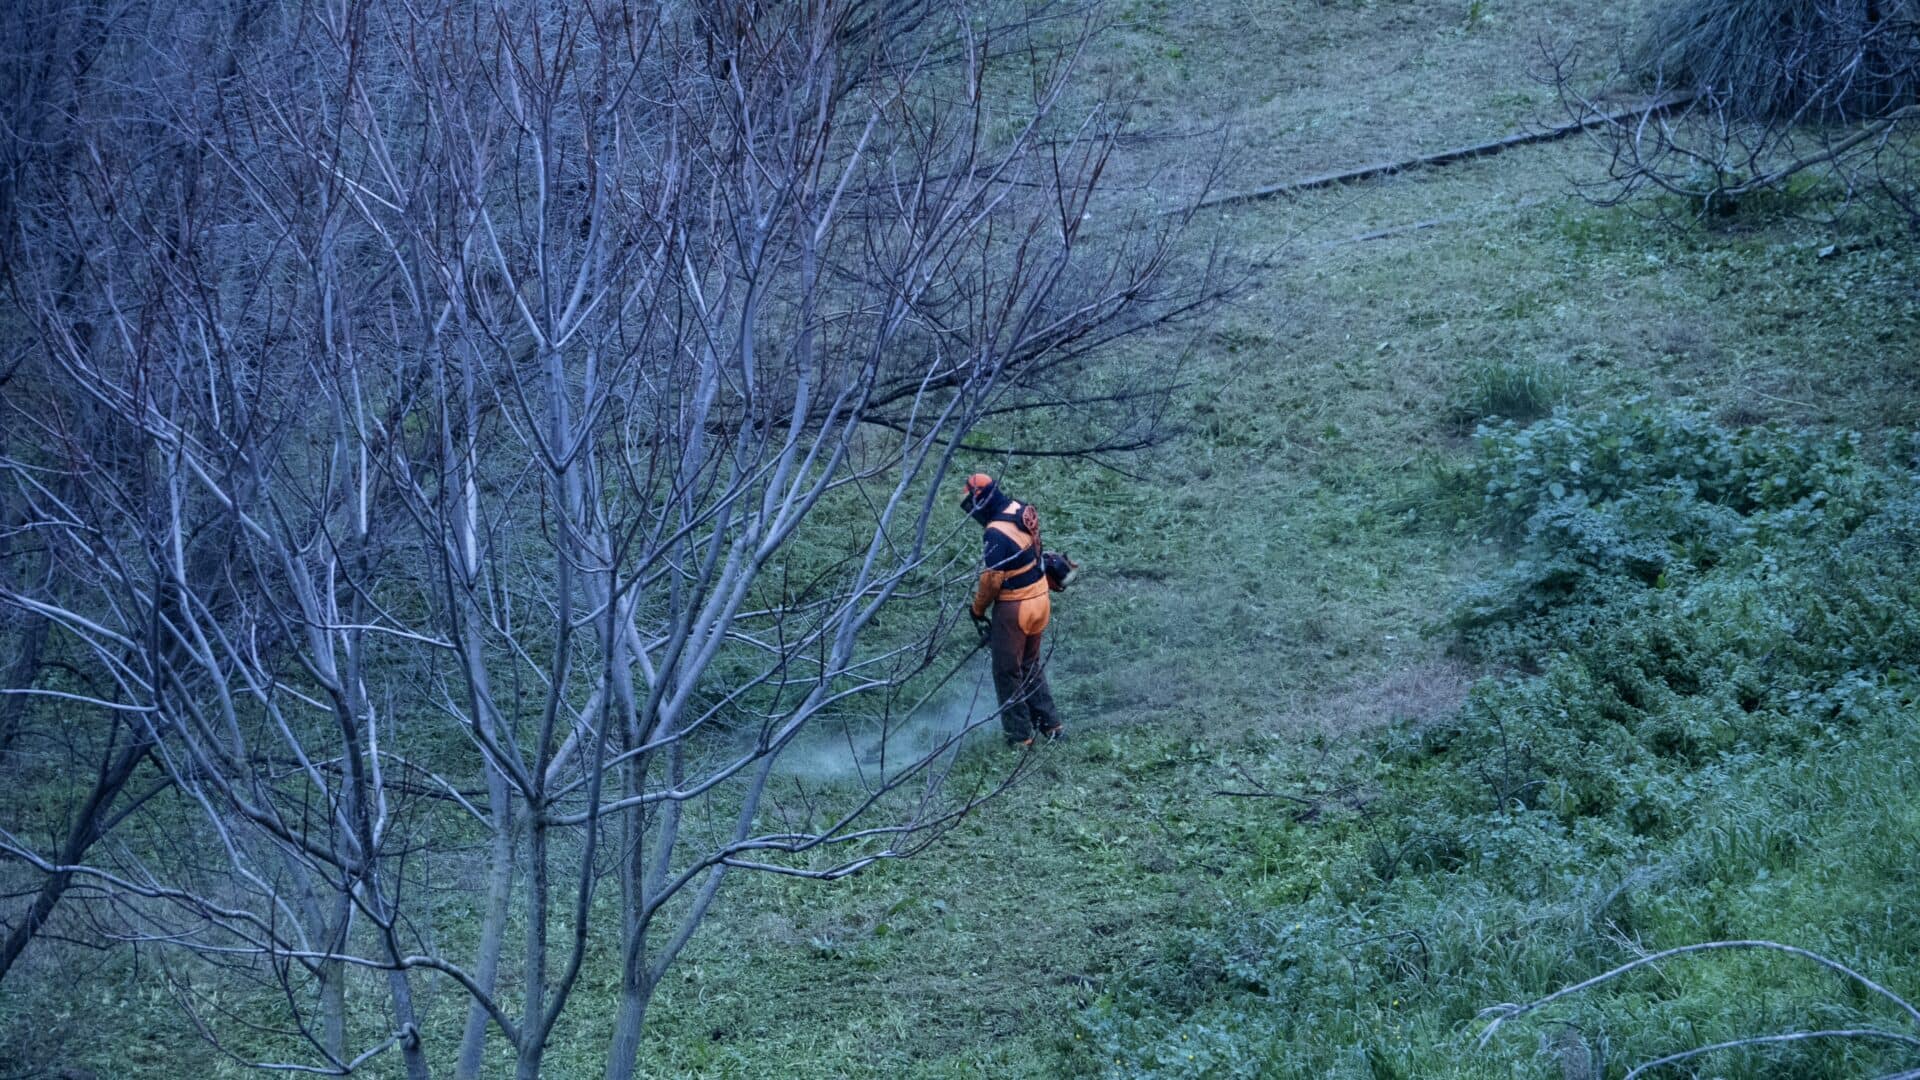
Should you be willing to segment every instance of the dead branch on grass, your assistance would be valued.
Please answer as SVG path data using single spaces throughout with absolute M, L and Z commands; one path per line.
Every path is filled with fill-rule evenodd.
M 1290 813 L 1294 821 L 1304 823 L 1318 819 L 1330 804 L 1338 804 L 1347 809 L 1358 811 L 1364 810 L 1370 801 L 1363 795 L 1357 781 L 1340 783 L 1325 790 L 1299 795 L 1275 791 L 1253 777 L 1243 763 L 1235 763 L 1234 769 L 1252 790 L 1215 789 L 1210 794 L 1227 797 L 1248 798 L 1273 798 L 1297 804 L 1299 808 Z
M 1812 962 L 1849 980 L 1897 1006 L 1916 1027 L 1920 1029 L 1920 1008 L 1854 969 L 1811 950 L 1766 940 L 1747 939 L 1707 942 L 1673 948 L 1643 956 L 1601 974 L 1552 993 L 1527 1004 L 1504 1003 L 1481 1010 L 1480 1018 L 1492 1017 L 1475 1044 L 1483 1049 L 1507 1022 L 1536 1011 L 1552 1003 L 1605 984 L 1632 971 L 1675 957 L 1719 950 L 1772 950 Z M 1872 1028 L 1859 1028 L 1768 1034 L 1718 1042 L 1671 1054 L 1642 1064 L 1627 1074 L 1629 1080 L 1663 1065 L 1672 1064 L 1725 1049 L 1792 1042 L 1821 1038 L 1858 1038 L 1901 1043 L 1920 1050 L 1920 1037 Z
M 1327 173 L 1244 192 L 1228 193 L 1204 199 L 1182 213 L 1215 208 L 1376 179 L 1417 168 L 1442 166 L 1500 153 L 1506 150 L 1565 138 L 1595 127 L 1637 120 L 1687 104 L 1693 95 L 1682 93 L 1664 93 L 1629 108 L 1578 115 L 1565 122 L 1539 130 L 1515 132 L 1499 138 L 1422 155 Z

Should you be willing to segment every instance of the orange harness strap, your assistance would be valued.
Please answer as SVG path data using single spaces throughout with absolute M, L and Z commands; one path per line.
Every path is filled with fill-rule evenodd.
M 996 571 L 1002 575 L 1001 581 L 1012 580 L 1038 569 L 1038 559 L 1034 552 L 1035 544 L 1032 536 L 1010 521 L 995 520 L 987 524 L 988 528 L 1013 541 L 1029 556 L 1025 561 L 1017 566 Z M 1035 581 L 1014 588 L 999 590 L 996 600 L 1015 601 L 1030 599 L 1047 594 L 1049 588 L 1045 575 L 1041 572 Z

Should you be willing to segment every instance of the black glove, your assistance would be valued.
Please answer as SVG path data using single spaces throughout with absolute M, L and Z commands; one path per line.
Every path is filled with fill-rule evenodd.
M 990 621 L 987 616 L 974 613 L 970 607 L 968 611 L 980 640 L 982 644 L 986 643 L 989 633 Z

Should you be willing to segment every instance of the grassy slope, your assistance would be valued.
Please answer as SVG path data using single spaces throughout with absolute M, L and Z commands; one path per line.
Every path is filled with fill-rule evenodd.
M 1054 678 L 1078 734 L 1021 792 L 989 809 L 939 854 L 829 889 L 756 882 L 701 941 L 696 970 L 663 1001 L 651 1049 L 663 1069 L 722 1075 L 1051 1075 L 1100 1067 L 1074 1044 L 1072 1010 L 1159 956 L 1167 937 L 1263 892 L 1263 881 L 1314 852 L 1269 849 L 1271 804 L 1214 797 L 1236 764 L 1295 763 L 1350 734 L 1450 709 L 1466 678 L 1422 632 L 1451 591 L 1498 556 L 1422 511 L 1425 462 L 1460 452 L 1447 404 L 1465 368 L 1485 359 L 1564 363 L 1578 397 L 1596 400 L 1632 393 L 1702 397 L 1734 419 L 1909 426 L 1916 422 L 1914 266 L 1892 238 L 1863 233 L 1840 259 L 1818 259 L 1833 232 L 1790 220 L 1744 222 L 1737 231 L 1683 237 L 1567 199 L 1568 176 L 1591 164 L 1573 142 L 1288 201 L 1261 204 L 1212 218 L 1249 264 L 1253 286 L 1197 340 L 1186 433 L 1146 468 L 1147 484 L 1094 469 L 1016 467 L 1013 482 L 1048 507 L 1054 543 L 1087 555 L 1098 570 L 1063 606 Z M 1499 135 L 1526 122 L 1547 99 L 1526 71 L 1543 31 L 1603 42 L 1625 15 L 1572 4 L 1523 5 L 1442 3 L 1140 4 L 1094 69 L 1139 90 L 1146 129 L 1192 130 L 1198 116 L 1229 120 L 1239 153 L 1224 186 L 1231 189 Z M 1375 241 L 1342 242 L 1375 229 L 1445 217 L 1449 225 Z M 1129 175 L 1146 176 L 1167 144 L 1147 144 Z M 1182 345 L 1169 340 L 1141 350 L 1146 363 Z
M 1477 360 L 1538 359 L 1566 365 L 1582 398 L 1642 392 L 1702 396 L 1732 414 L 1868 427 L 1915 423 L 1919 314 L 1908 257 L 1875 235 L 1824 261 L 1829 230 L 1783 220 L 1682 239 L 1565 198 L 1566 176 L 1588 160 L 1573 142 L 1213 216 L 1249 270 L 1251 287 L 1196 338 L 1182 437 L 1139 469 L 1145 482 L 1095 468 L 1015 465 L 1011 483 L 1048 509 L 1051 542 L 1087 557 L 1095 572 L 1061 607 L 1054 677 L 1076 741 L 1048 753 L 1031 782 L 982 813 L 936 853 L 832 886 L 741 880 L 658 999 L 646 1052 L 653 1075 L 1044 1076 L 1099 1068 L 1074 1039 L 1076 1009 L 1162 955 L 1167 937 L 1258 895 L 1313 853 L 1311 833 L 1276 841 L 1270 802 L 1215 797 L 1236 764 L 1286 769 L 1358 734 L 1452 709 L 1469 677 L 1424 632 L 1455 588 L 1500 557 L 1452 528 L 1423 502 L 1427 462 L 1462 452 L 1447 401 Z M 1605 4 L 1332 0 L 1184 5 L 1122 0 L 1122 25 L 1093 60 L 1093 71 L 1139 97 L 1144 130 L 1177 134 L 1224 120 L 1238 153 L 1223 186 L 1237 188 L 1506 134 L 1548 101 L 1527 72 L 1542 33 L 1603 44 L 1628 15 Z M 76 1039 L 102 1007 L 151 1032 L 150 1049 L 90 1058 L 162 1076 L 196 1051 L 159 1000 L 114 1004 L 112 989 L 49 1021 Z M 554 1050 L 555 1076 L 597 1060 L 604 1018 L 586 1014 Z M 1139 184 L 1201 143 L 1152 139 L 1135 146 L 1121 179 Z M 1375 229 L 1443 217 L 1459 221 L 1381 240 L 1342 242 Z M 1157 362 L 1189 341 L 1144 342 L 1138 361 Z

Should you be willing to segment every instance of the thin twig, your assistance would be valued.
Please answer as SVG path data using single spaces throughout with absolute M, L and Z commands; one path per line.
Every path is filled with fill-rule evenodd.
M 1482 1010 L 1480 1015 L 1494 1017 L 1480 1036 L 1477 1045 L 1484 1047 L 1504 1023 L 1556 1001 L 1609 981 L 1627 972 L 1672 957 L 1714 950 L 1756 949 L 1777 951 L 1809 960 L 1847 977 L 1897 1005 L 1920 1028 L 1920 1009 L 1876 982 L 1844 965 L 1819 954 L 1798 947 L 1765 940 L 1730 940 L 1701 943 L 1669 949 L 1642 957 L 1525 1005 L 1504 1003 Z

